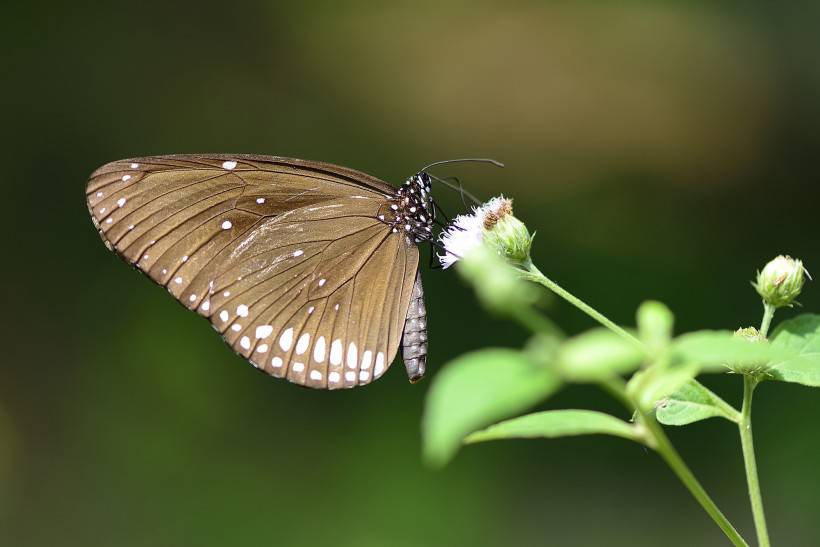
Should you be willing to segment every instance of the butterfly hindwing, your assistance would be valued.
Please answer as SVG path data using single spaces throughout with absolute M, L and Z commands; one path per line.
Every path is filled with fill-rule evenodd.
M 395 189 L 373 177 L 342 167 L 282 158 L 237 155 L 233 156 L 168 156 L 131 159 L 107 164 L 93 174 L 87 188 L 88 207 L 106 245 L 170 291 L 182 304 L 208 318 L 231 346 L 260 369 L 293 382 L 319 388 L 350 387 L 370 382 L 385 371 L 396 354 L 418 264 L 418 250 L 403 233 L 395 233 L 378 217 L 385 214 Z

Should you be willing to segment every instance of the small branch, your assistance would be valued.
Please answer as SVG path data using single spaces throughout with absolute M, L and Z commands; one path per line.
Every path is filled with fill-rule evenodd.
M 769 547 L 770 544 L 758 476 L 753 440 L 751 417 L 753 394 L 758 381 L 750 376 L 744 376 L 744 391 L 743 402 L 739 427 L 743 455 L 750 500 L 758 541 L 760 547 Z M 766 323 L 764 316 L 764 324 Z
M 763 337 L 767 336 L 774 313 L 776 308 L 765 302 L 764 303 L 764 313 L 759 331 L 759 332 Z
M 527 279 L 542 285 L 594 319 L 602 325 L 640 348 L 644 351 L 645 348 L 642 342 L 593 308 L 567 291 L 540 272 L 536 266 L 531 263 L 525 265 L 526 270 L 522 272 L 523 276 Z

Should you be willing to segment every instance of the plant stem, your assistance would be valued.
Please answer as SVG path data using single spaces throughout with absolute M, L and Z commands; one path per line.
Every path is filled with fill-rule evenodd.
M 606 383 L 604 387 L 630 410 L 637 412 L 649 438 L 646 444 L 658 453 L 705 511 L 720 528 L 735 547 L 750 547 L 747 543 L 720 510 L 691 471 L 666 435 L 663 429 L 653 416 L 643 411 L 628 395 L 622 383 L 611 381 Z
M 753 376 L 744 376 L 744 393 L 739 428 L 750 500 L 758 541 L 760 547 L 769 547 L 770 544 L 760 488 L 754 449 L 751 417 L 753 393 L 758 382 Z M 769 322 L 764 316 L 764 325 L 768 326 L 771 318 L 769 313 Z
M 766 337 L 776 308 L 764 302 L 764 313 L 759 332 L 763 337 Z
M 533 264 L 530 262 L 525 265 L 526 270 L 523 275 L 528 279 L 542 285 L 588 315 L 607 328 L 620 336 L 641 348 L 645 349 L 641 341 L 631 334 L 610 320 L 593 308 L 564 289 L 556 283 L 547 277 Z
M 734 546 L 741 547 L 749 547 L 747 543 L 720 510 L 685 463 L 653 416 L 644 416 L 644 421 L 647 428 L 653 436 L 657 445 L 655 449 L 661 456 L 706 512 L 721 529 Z

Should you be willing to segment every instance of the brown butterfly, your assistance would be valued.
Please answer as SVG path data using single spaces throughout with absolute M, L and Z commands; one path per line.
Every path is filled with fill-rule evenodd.
M 168 155 L 121 160 L 104 165 L 92 174 L 87 186 L 87 204 L 94 223 L 107 247 L 163 286 L 182 304 L 206 318 L 236 352 L 266 373 L 307 387 L 327 389 L 347 388 L 367 384 L 383 375 L 394 359 L 401 341 L 406 369 L 411 382 L 424 376 L 427 350 L 426 314 L 418 262 L 418 243 L 431 240 L 436 207 L 430 193 L 430 176 L 423 170 L 397 188 L 364 173 L 331 164 L 289 158 L 249 155 Z

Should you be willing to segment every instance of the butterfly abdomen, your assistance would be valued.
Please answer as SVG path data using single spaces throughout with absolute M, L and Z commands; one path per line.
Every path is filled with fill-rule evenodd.
M 408 376 L 411 382 L 419 381 L 424 375 L 426 367 L 427 345 L 427 329 L 426 310 L 424 302 L 424 296 L 420 272 L 417 272 L 409 306 L 406 316 L 402 341 L 402 354 Z

